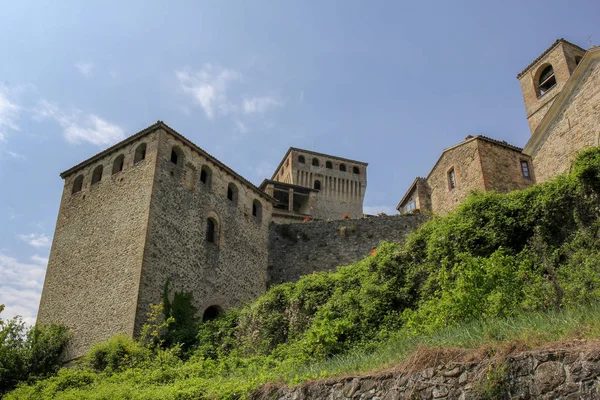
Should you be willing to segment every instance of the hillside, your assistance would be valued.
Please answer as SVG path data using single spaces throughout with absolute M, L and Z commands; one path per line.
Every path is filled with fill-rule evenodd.
M 423 347 L 464 348 L 477 349 L 490 345 L 490 354 L 501 354 L 500 348 L 508 343 L 521 343 L 524 349 L 563 339 L 598 339 L 597 321 L 600 314 L 596 305 L 600 297 L 600 219 L 600 148 L 583 152 L 575 162 L 571 173 L 528 189 L 507 194 L 474 193 L 451 215 L 433 218 L 412 235 L 404 245 L 384 243 L 365 259 L 331 273 L 318 273 L 301 278 L 298 282 L 275 286 L 252 304 L 200 325 L 195 322 L 188 293 L 176 293 L 173 298 L 165 296 L 164 310 L 175 320 L 167 328 L 161 327 L 160 318 L 150 318 L 147 331 L 140 343 L 120 338 L 97 346 L 75 368 L 61 369 L 56 376 L 21 387 L 8 395 L 8 399 L 41 398 L 246 398 L 267 383 L 296 384 L 309 379 L 379 369 L 399 363 Z

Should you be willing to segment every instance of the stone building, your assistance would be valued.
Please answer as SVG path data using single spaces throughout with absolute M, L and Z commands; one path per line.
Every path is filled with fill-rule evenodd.
M 176 291 L 192 292 L 195 304 L 203 319 L 214 317 L 223 309 L 243 304 L 266 292 L 268 276 L 269 231 L 275 209 L 280 215 L 282 201 L 278 190 L 263 191 L 159 120 L 151 126 L 62 173 L 64 187 L 38 315 L 38 323 L 61 323 L 71 328 L 74 335 L 67 354 L 68 359 L 79 357 L 94 343 L 105 340 L 117 334 L 135 336 L 145 321 L 150 304 L 160 303 L 166 282 Z M 285 159 L 294 166 L 288 169 L 282 164 L 269 185 L 287 185 L 292 219 L 300 215 L 338 218 L 347 213 L 362 214 L 362 198 L 366 184 L 366 164 L 291 148 Z M 309 187 L 282 182 L 284 173 L 291 176 L 290 180 Z M 310 169 L 300 162 L 312 154 Z M 317 154 L 323 160 L 319 167 L 315 162 Z M 334 161 L 337 171 L 327 173 Z
M 532 157 L 537 181 L 543 182 L 558 174 L 569 170 L 572 162 L 577 153 L 587 147 L 599 145 L 600 127 L 600 47 L 595 47 L 582 54 L 575 49 L 570 52 L 560 52 L 560 45 L 555 47 L 528 69 L 534 78 L 528 84 L 542 84 L 534 79 L 542 68 L 552 68 L 555 72 L 556 84 L 540 97 L 552 96 L 551 104 L 544 108 L 544 115 L 532 131 L 532 135 L 524 148 L 524 152 Z M 525 103 L 529 103 L 524 90 Z
M 413 183 L 397 206 L 398 211 L 403 214 L 417 211 L 430 211 L 440 214 L 447 213 L 466 198 L 472 191 L 490 191 L 505 192 L 525 188 L 532 185 L 535 181 L 532 171 L 530 157 L 522 153 L 522 149 L 481 135 L 467 136 L 464 141 L 443 151 L 440 157 L 426 178 L 417 178 Z
M 196 307 L 207 317 L 217 314 L 220 309 L 252 300 L 265 291 L 268 256 L 268 232 L 274 200 L 245 179 L 160 121 L 155 124 L 61 174 L 65 183 L 38 316 L 38 323 L 54 322 L 68 325 L 74 333 L 67 358 L 79 357 L 94 342 L 107 339 L 116 334 L 135 335 L 145 320 L 149 303 L 160 303 L 163 288 L 168 278 L 175 289 L 193 292 Z
M 367 163 L 301 149 L 291 147 L 285 155 L 270 180 L 263 181 L 260 188 L 277 200 L 273 212 L 274 222 L 290 222 L 302 220 L 308 216 L 317 219 L 340 219 L 345 215 L 359 217 L 363 215 L 363 203 L 367 182 Z
M 150 303 L 160 303 L 166 281 L 173 290 L 190 292 L 203 320 L 217 316 L 223 309 L 249 302 L 263 293 L 268 286 L 358 260 L 383 240 L 401 241 L 427 217 L 408 215 L 342 220 L 342 216 L 362 217 L 367 180 L 367 163 L 290 147 L 272 177 L 257 187 L 159 120 L 153 125 L 62 173 L 64 187 L 37 322 L 68 325 L 73 334 L 66 356 L 69 360 L 83 355 L 92 344 L 119 334 L 135 336 L 143 325 Z M 464 141 L 444 150 L 426 178 L 416 178 L 398 205 L 401 214 L 413 214 L 416 210 L 448 213 L 474 190 L 506 192 L 525 188 L 568 170 L 576 153 L 588 146 L 598 145 L 600 137 L 600 47 L 586 51 L 560 38 L 518 76 L 532 134 L 524 149 L 482 135 L 468 136 Z M 311 224 L 297 224 L 308 218 L 322 220 Z
M 468 196 L 473 190 L 506 192 L 527 187 L 536 182 L 543 182 L 569 169 L 576 154 L 586 147 L 600 145 L 600 48 L 593 47 L 587 51 L 563 39 L 558 40 L 518 74 L 531 133 L 531 137 L 523 149 L 483 136 L 469 137 L 462 142 L 445 150 L 427 178 L 416 178 L 396 208 L 402 213 L 409 213 L 418 210 L 447 213 Z

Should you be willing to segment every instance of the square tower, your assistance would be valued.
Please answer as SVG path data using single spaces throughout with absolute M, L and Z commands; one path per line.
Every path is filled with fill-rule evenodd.
M 561 38 L 546 50 L 520 73 L 516 76 L 520 82 L 531 133 L 533 134 L 556 97 L 561 91 L 583 57 L 586 51 L 580 47 Z
M 304 217 L 308 216 L 318 219 L 341 219 L 346 213 L 352 217 L 359 217 L 363 215 L 363 203 L 367 182 L 367 163 L 302 149 L 290 147 L 270 180 L 266 180 L 261 187 L 279 202 L 275 206 L 278 213 L 285 212 L 286 221 L 294 217 Z

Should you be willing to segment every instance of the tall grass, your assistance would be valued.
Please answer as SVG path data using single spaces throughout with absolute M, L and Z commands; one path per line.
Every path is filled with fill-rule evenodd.
M 411 367 L 406 364 L 415 354 L 429 348 L 476 350 L 485 347 L 487 354 L 502 350 L 507 345 L 516 343 L 520 349 L 533 348 L 547 343 L 571 339 L 600 339 L 600 304 L 591 305 L 557 311 L 524 313 L 508 318 L 498 318 L 480 322 L 467 323 L 441 330 L 433 334 L 408 337 L 394 337 L 382 343 L 317 362 L 302 364 L 289 363 L 257 358 L 229 366 L 229 370 L 211 370 L 206 368 L 206 363 L 192 359 L 186 362 L 166 356 L 162 360 L 122 371 L 97 374 L 85 369 L 62 370 L 59 375 L 32 386 L 23 387 L 8 395 L 5 399 L 138 399 L 205 398 L 224 399 L 245 398 L 252 392 L 268 382 L 283 384 L 297 384 L 307 380 L 374 371 L 400 366 Z

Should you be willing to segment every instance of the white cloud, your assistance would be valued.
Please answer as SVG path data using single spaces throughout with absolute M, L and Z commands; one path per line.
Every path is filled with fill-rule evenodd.
M 200 70 L 194 71 L 189 68 L 182 69 L 175 72 L 177 78 L 180 86 L 184 93 L 191 95 L 196 103 L 202 107 L 208 119 L 213 119 L 216 113 L 222 115 L 226 115 L 235 110 L 235 106 L 227 99 L 227 92 L 231 82 L 236 81 L 241 79 L 240 74 L 234 70 L 214 66 L 210 64 L 204 64 Z
M 240 133 L 245 134 L 249 132 L 249 130 L 247 126 L 244 122 L 237 118 L 234 120 L 236 127 Z
M 54 119 L 63 129 L 63 134 L 67 141 L 74 144 L 88 142 L 99 146 L 106 145 L 111 145 L 121 140 L 125 137 L 123 129 L 119 126 L 109 122 L 93 114 L 86 114 L 79 110 L 74 110 L 69 113 L 64 112 L 54 104 L 42 99 L 36 112 L 36 118 L 40 119 L 47 118 Z
M 6 138 L 8 130 L 18 131 L 19 128 L 16 122 L 20 108 L 10 99 L 11 92 L 8 87 L 0 83 L 0 141 L 4 141 Z
M 43 257 L 35 255 L 31 257 L 32 262 L 26 263 L 17 261 L 17 259 L 0 252 L 0 303 L 6 306 L 5 310 L 0 314 L 0 318 L 7 319 L 17 315 L 21 315 L 27 324 L 33 324 L 37 314 L 45 272 L 47 264 L 47 259 Z
M 372 215 L 376 215 L 381 212 L 382 212 L 389 215 L 397 214 L 398 213 L 394 206 L 390 206 L 384 205 L 380 205 L 378 206 L 364 206 L 363 209 L 363 213 L 366 214 Z
M 26 159 L 24 158 L 26 157 L 21 154 L 14 152 L 10 151 L 6 151 L 7 154 L 16 159 Z
M 30 234 L 21 234 L 17 237 L 30 245 L 37 248 L 46 247 L 50 247 L 51 241 L 49 237 L 43 234 L 38 234 L 32 233 Z
M 281 102 L 271 97 L 265 96 L 261 97 L 254 97 L 249 99 L 245 99 L 243 103 L 243 107 L 244 113 L 248 114 L 257 113 L 263 113 L 269 110 L 269 109 L 279 107 L 283 105 Z
M 80 62 L 75 64 L 75 66 L 83 76 L 88 77 L 90 77 L 93 71 L 94 67 L 95 66 L 91 63 L 85 62 Z

